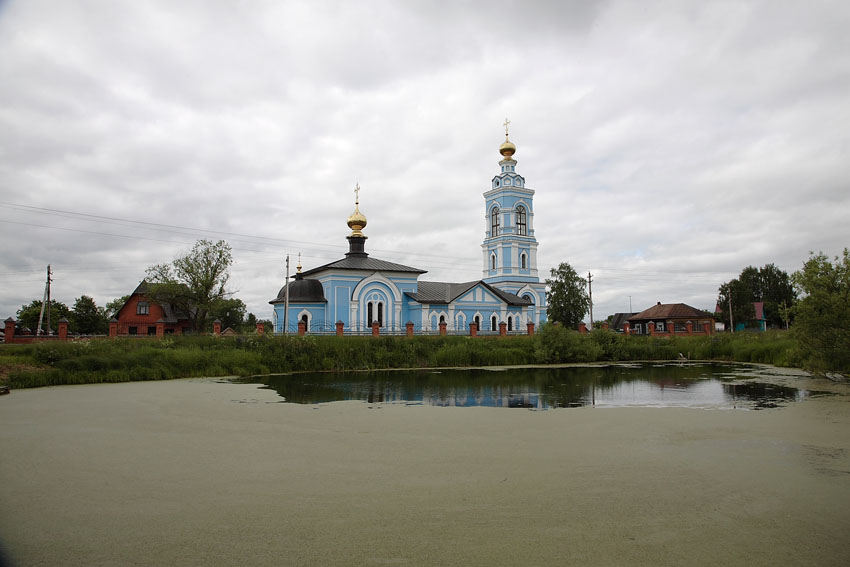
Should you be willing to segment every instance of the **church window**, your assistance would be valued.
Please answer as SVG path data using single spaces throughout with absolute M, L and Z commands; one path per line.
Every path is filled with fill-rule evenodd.
M 522 187 L 523 183 L 521 178 L 517 178 L 515 181 L 515 185 L 519 187 Z
M 496 270 L 497 268 L 497 258 L 495 253 L 494 253 L 492 254 L 491 255 L 491 270 Z
M 507 319 L 507 329 L 508 331 L 512 331 L 512 321 L 513 319 L 510 315 Z
M 383 303 L 379 302 L 377 308 L 378 317 L 378 321 L 379 327 L 383 327 Z
M 439 324 L 444 324 L 445 322 L 445 317 L 442 315 L 440 315 L 439 320 Z
M 521 264 L 521 269 L 527 269 L 527 257 L 525 253 L 522 253 L 520 258 Z
M 499 219 L 499 211 L 498 207 L 494 207 L 491 212 L 491 237 L 498 236 L 500 224 Z
M 511 178 L 506 178 L 504 184 L 508 186 L 512 184 Z
M 474 319 L 475 324 L 476 326 L 476 330 L 480 330 L 480 318 L 477 314 Z
M 497 329 L 497 319 L 495 315 L 494 314 L 491 318 L 491 331 L 496 331 Z
M 367 324 L 371 327 L 373 320 L 373 304 L 372 302 L 368 302 L 367 307 Z
M 527 235 L 527 216 L 525 207 L 521 205 L 516 207 L 516 222 L 518 234 L 523 235 Z
M 148 302 L 140 301 L 137 305 L 137 315 L 148 315 L 149 313 L 149 304 Z
M 498 188 L 500 185 L 500 181 L 499 179 L 495 179 L 493 184 L 495 188 Z

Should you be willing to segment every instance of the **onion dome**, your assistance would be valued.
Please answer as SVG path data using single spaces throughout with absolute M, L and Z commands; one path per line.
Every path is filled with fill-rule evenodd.
M 502 156 L 506 159 L 513 159 L 512 157 L 516 150 L 516 146 L 506 137 L 505 142 L 501 144 L 499 151 Z
M 360 188 L 358 183 L 354 191 L 356 195 L 355 208 L 354 212 L 347 218 L 347 224 L 352 230 L 351 236 L 366 237 L 362 234 L 362 230 L 367 224 L 367 218 L 359 210 L 359 194 Z

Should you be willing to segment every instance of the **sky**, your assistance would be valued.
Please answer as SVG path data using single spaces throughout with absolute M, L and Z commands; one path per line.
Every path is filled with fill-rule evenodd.
M 52 297 L 70 306 L 83 294 L 102 304 L 133 291 L 149 267 L 187 253 L 197 239 L 227 240 L 235 257 L 228 289 L 260 318 L 272 318 L 269 303 L 284 283 L 286 255 L 306 270 L 343 257 L 357 182 L 370 256 L 427 270 L 421 280 L 464 282 L 483 278 L 484 194 L 498 168 L 507 117 L 518 171 L 535 192 L 533 217 L 541 280 L 563 261 L 593 280 L 594 319 L 668 302 L 714 310 L 718 287 L 748 267 L 772 263 L 789 273 L 800 269 L 811 251 L 838 255 L 850 239 L 850 3 L 823 1 L 436 1 L 132 0 L 0 0 L 0 320 L 43 295 L 46 266 L 53 270 Z

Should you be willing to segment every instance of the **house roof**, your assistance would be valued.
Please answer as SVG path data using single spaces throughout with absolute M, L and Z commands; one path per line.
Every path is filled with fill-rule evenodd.
M 306 271 L 301 274 L 305 277 L 330 269 L 345 270 L 386 271 L 416 273 L 421 274 L 427 271 L 375 258 L 371 258 L 364 254 L 362 255 L 351 255 L 336 261 Z
M 613 330 L 622 329 L 626 321 L 633 316 L 637 315 L 637 313 L 615 313 L 612 318 L 611 324 L 610 325 Z
M 628 318 L 629 321 L 658 319 L 703 318 L 707 316 L 701 311 L 684 303 L 664 304 L 659 303 L 652 307 L 634 315 Z
M 509 305 L 518 306 L 524 306 L 533 304 L 528 300 L 508 292 L 503 291 L 479 280 L 470 282 L 459 283 L 418 281 L 418 289 L 416 293 L 406 293 L 407 296 L 420 303 L 427 304 L 446 304 L 450 303 L 474 287 L 480 284 Z

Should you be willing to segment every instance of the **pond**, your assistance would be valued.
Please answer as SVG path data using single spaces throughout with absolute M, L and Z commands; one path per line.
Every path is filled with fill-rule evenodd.
M 544 409 L 586 407 L 682 407 L 732 409 L 757 409 L 779 407 L 789 402 L 800 401 L 809 395 L 808 391 L 773 384 L 771 379 L 782 375 L 782 369 L 737 364 L 695 363 L 626 363 L 620 364 L 556 367 L 527 367 L 409 370 L 333 373 L 308 373 L 251 377 L 245 380 L 276 391 L 285 403 L 316 404 L 356 400 L 371 404 L 395 404 L 462 407 L 494 407 Z

